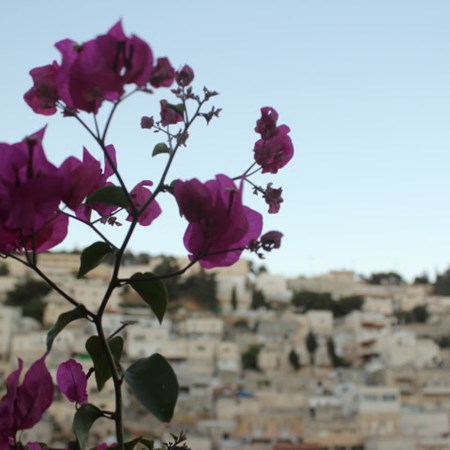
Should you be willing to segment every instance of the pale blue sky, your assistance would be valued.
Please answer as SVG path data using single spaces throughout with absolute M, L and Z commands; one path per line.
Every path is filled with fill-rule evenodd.
M 208 127 L 196 126 L 189 146 L 174 167 L 173 178 L 197 176 L 205 181 L 219 172 L 236 175 L 251 161 L 256 134 L 252 131 L 261 106 L 271 105 L 280 112 L 280 121 L 290 126 L 296 150 L 295 159 L 276 176 L 259 179 L 283 186 L 285 201 L 279 215 L 268 217 L 265 229 L 279 229 L 285 233 L 283 248 L 264 261 L 271 271 L 290 275 L 320 273 L 332 269 L 353 269 L 365 275 L 373 271 L 396 270 L 409 278 L 426 270 L 432 277 L 436 269 L 442 271 L 450 264 L 450 212 L 448 204 L 450 189 L 450 3 L 446 0 L 361 0 L 197 1 L 94 1 L 80 0 L 75 2 L 18 0 L 2 4 L 0 17 L 2 70 L 0 76 L 2 89 L 0 141 L 14 142 L 48 122 L 46 153 L 58 164 L 71 152 L 80 155 L 83 143 L 94 151 L 96 147 L 69 118 L 35 116 L 22 101 L 22 95 L 31 85 L 28 70 L 60 58 L 53 44 L 66 36 L 82 42 L 104 32 L 121 17 L 127 34 L 135 33 L 150 43 L 156 56 L 168 56 L 177 67 L 189 62 L 196 72 L 196 87 L 206 86 L 222 93 L 215 103 L 224 109 L 221 119 Z M 150 97 L 124 105 L 110 138 L 119 151 L 119 162 L 127 171 L 131 185 L 141 178 L 157 179 L 164 157 L 152 160 L 149 154 L 154 142 L 152 135 L 139 130 L 139 116 L 159 113 L 156 99 Z M 162 203 L 167 214 L 150 227 L 140 231 L 131 248 L 140 251 L 185 254 L 181 241 L 185 224 L 177 215 L 172 201 Z M 64 248 L 91 244 L 94 237 L 76 228 Z M 255 201 L 248 190 L 251 206 L 265 210 L 264 203 Z

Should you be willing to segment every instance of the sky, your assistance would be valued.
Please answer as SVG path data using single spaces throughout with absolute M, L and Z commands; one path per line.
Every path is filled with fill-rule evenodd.
M 289 125 L 295 148 L 294 160 L 275 175 L 260 176 L 253 181 L 283 187 L 284 202 L 279 214 L 268 216 L 265 203 L 246 189 L 246 203 L 265 214 L 265 230 L 278 229 L 284 233 L 282 248 L 269 254 L 263 262 L 271 272 L 290 276 L 319 274 L 331 270 L 353 270 L 359 274 L 395 270 L 408 279 L 425 272 L 432 278 L 450 265 L 450 174 L 450 3 L 446 0 L 280 0 L 176 1 L 167 2 L 106 0 L 66 2 L 48 0 L 41 2 L 18 0 L 2 4 L 0 17 L 1 61 L 0 142 L 13 143 L 48 124 L 44 144 L 48 157 L 57 165 L 71 154 L 80 157 L 83 145 L 100 157 L 95 144 L 71 118 L 36 116 L 21 99 L 31 85 L 28 70 L 60 59 L 53 43 L 68 37 L 81 43 L 105 32 L 120 18 L 128 35 L 134 33 L 149 43 L 156 57 L 167 56 L 177 68 L 188 62 L 196 72 L 194 87 L 199 91 L 205 86 L 220 93 L 213 104 L 224 109 L 220 119 L 207 126 L 199 122 L 193 129 L 187 146 L 176 161 L 169 179 L 196 177 L 204 181 L 220 173 L 237 176 L 253 161 L 252 149 L 257 137 L 253 129 L 261 107 L 272 106 L 280 113 L 280 123 Z M 119 164 L 130 186 L 145 178 L 157 181 L 165 162 L 163 155 L 151 159 L 151 151 L 158 137 L 139 128 L 141 115 L 158 115 L 160 95 L 131 98 L 116 114 L 109 138 L 118 151 Z M 132 251 L 185 255 L 182 238 L 186 225 L 170 197 L 160 201 L 165 213 L 148 228 L 140 229 L 131 243 Z M 61 249 L 83 248 L 97 239 L 88 231 L 74 225 Z M 121 238 L 117 229 L 112 239 Z

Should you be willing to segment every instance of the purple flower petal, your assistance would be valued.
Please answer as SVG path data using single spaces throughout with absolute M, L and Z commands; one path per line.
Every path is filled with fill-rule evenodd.
M 224 175 L 217 175 L 215 179 L 202 184 L 197 178 L 187 181 L 177 181 L 174 188 L 174 194 L 181 212 L 189 222 L 189 224 L 184 236 L 184 243 L 189 252 L 191 260 L 198 259 L 201 266 L 205 268 L 211 268 L 221 266 L 228 266 L 236 262 L 250 242 L 258 238 L 262 230 L 262 216 L 257 212 L 247 207 L 242 204 L 242 182 L 238 189 L 231 178 Z
M 151 186 L 154 184 L 149 180 L 144 180 L 134 187 L 130 194 L 136 207 L 139 209 L 151 198 L 152 192 L 145 186 Z M 143 226 L 147 226 L 151 224 L 161 213 L 161 209 L 158 203 L 154 199 L 148 207 L 144 211 L 139 218 L 138 223 Z M 128 221 L 132 221 L 131 208 L 127 209 L 130 214 L 127 218 Z
M 69 401 L 81 404 L 87 403 L 88 399 L 87 388 L 87 379 L 81 365 L 73 359 L 70 359 L 59 365 L 57 372 L 57 385 Z
M 26 429 L 31 428 L 40 421 L 44 413 L 50 406 L 53 400 L 54 394 L 54 387 L 52 378 L 45 364 L 45 360 L 46 354 L 33 363 L 27 372 L 22 383 L 18 388 L 16 400 L 16 425 L 17 429 Z

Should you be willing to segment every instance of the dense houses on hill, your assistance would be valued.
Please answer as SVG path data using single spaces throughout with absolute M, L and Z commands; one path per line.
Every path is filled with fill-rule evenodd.
M 125 340 L 124 358 L 129 362 L 159 352 L 170 361 L 179 379 L 180 392 L 175 415 L 171 424 L 161 424 L 144 411 L 130 393 L 126 393 L 127 410 L 125 426 L 128 433 L 166 441 L 170 432 L 185 431 L 192 450 L 361 450 L 439 450 L 450 449 L 450 353 L 450 297 L 432 295 L 429 284 L 369 284 L 359 279 L 351 272 L 334 272 L 315 277 L 290 279 L 263 271 L 253 271 L 245 260 L 232 267 L 214 271 L 215 300 L 199 304 L 184 283 L 161 326 L 149 309 L 126 289 L 115 292 L 105 314 L 105 327 L 111 334 L 125 322 L 134 322 L 121 332 Z M 47 332 L 59 315 L 71 308 L 55 291 L 45 294 L 40 322 L 22 315 L 21 308 L 4 304 L 0 310 L 0 376 L 2 384 L 20 356 L 28 364 L 44 352 Z M 89 308 L 95 310 L 111 270 L 111 265 L 102 264 L 81 281 L 76 279 L 79 262 L 78 254 L 49 253 L 40 256 L 39 266 L 51 278 Z M 58 446 L 73 438 L 71 428 L 74 407 L 61 397 L 53 405 L 39 426 L 25 433 L 24 440 L 46 441 Z M 90 324 L 78 321 L 67 327 L 56 339 L 48 361 L 54 372 L 60 362 L 72 355 L 89 370 L 92 365 L 83 343 L 93 332 Z M 0 279 L 0 299 L 6 303 L 17 283 L 26 278 L 24 267 L 6 259 L 7 269 Z M 113 409 L 112 388 L 108 383 L 102 392 L 90 391 L 91 401 L 106 409 Z M 154 270 L 161 260 L 153 259 L 123 267 L 122 276 Z M 92 435 L 100 441 L 107 440 L 114 432 L 112 423 L 102 419 L 93 426 Z M 199 270 L 183 274 L 186 280 Z

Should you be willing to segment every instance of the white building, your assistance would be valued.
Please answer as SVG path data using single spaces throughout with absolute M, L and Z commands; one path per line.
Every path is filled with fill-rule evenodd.
M 286 304 L 290 302 L 294 293 L 289 289 L 287 284 L 287 280 L 284 276 L 267 273 L 259 274 L 255 281 L 255 289 L 262 292 L 268 302 L 277 302 Z
M 362 435 L 367 436 L 391 436 L 397 434 L 399 429 L 400 413 L 400 397 L 398 389 L 384 386 L 367 386 L 359 388 L 358 403 L 358 416 L 360 423 L 360 427 Z
M 380 356 L 388 367 L 398 368 L 405 366 L 409 366 L 417 368 L 426 368 L 435 367 L 441 361 L 440 348 L 432 339 L 422 338 L 417 338 L 415 334 L 411 332 L 403 330 L 398 330 L 380 337 L 379 344 Z

